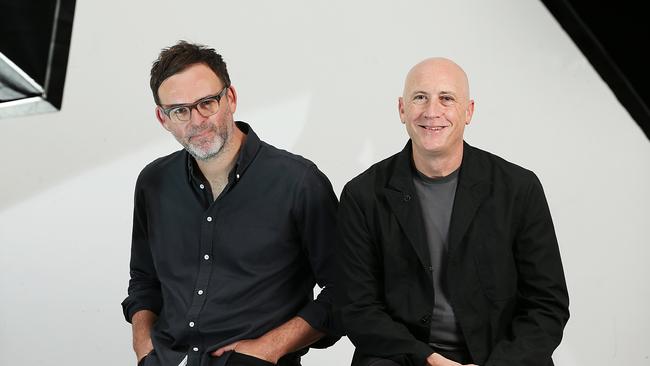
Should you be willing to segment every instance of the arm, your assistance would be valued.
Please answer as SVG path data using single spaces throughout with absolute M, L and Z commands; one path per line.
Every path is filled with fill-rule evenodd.
M 153 349 L 151 345 L 150 331 L 156 319 L 162 305 L 160 286 L 155 269 L 148 240 L 147 225 L 146 204 L 142 190 L 139 188 L 141 177 L 139 177 L 136 187 L 134 210 L 130 268 L 130 278 L 127 297 L 122 303 L 123 311 L 125 319 L 132 324 L 133 336 L 133 347 L 139 360 Z
M 333 321 L 332 308 L 334 265 L 334 244 L 336 237 L 336 218 L 337 200 L 329 181 L 314 165 L 306 170 L 296 192 L 292 213 L 300 239 L 300 244 L 305 253 L 316 282 L 322 289 L 317 298 L 309 302 L 290 320 L 256 339 L 241 340 L 221 348 L 212 353 L 213 356 L 221 356 L 224 352 L 232 350 L 243 353 L 275 363 L 284 355 L 306 347 L 325 348 L 336 342 L 341 337 Z
M 340 236 L 339 247 L 337 252 L 340 268 L 339 273 L 337 302 L 345 330 L 353 344 L 364 354 L 382 357 L 398 356 L 402 355 L 410 359 L 413 365 L 424 365 L 427 359 L 433 352 L 429 345 L 417 339 L 403 323 L 395 320 L 389 313 L 384 300 L 383 266 L 377 243 L 368 225 L 368 219 L 359 202 L 363 193 L 353 191 L 347 185 L 343 191 L 339 208 L 338 221 Z
M 302 318 L 313 328 L 323 333 L 322 338 L 313 344 L 312 348 L 325 348 L 330 346 L 340 339 L 342 331 L 333 316 L 334 288 L 334 283 L 336 272 L 336 258 L 335 253 L 337 237 L 336 233 L 338 200 L 327 177 L 313 164 L 306 172 L 298 190 L 293 211 L 294 219 L 301 238 L 301 245 L 308 259 L 316 283 L 321 289 L 316 299 L 308 303 L 298 311 L 297 316 Z
M 260 337 L 255 339 L 241 340 L 220 348 L 212 353 L 213 356 L 220 356 L 227 351 L 233 351 L 250 355 L 276 364 L 283 355 L 293 352 L 311 345 L 325 334 L 316 330 L 309 325 L 306 321 L 299 317 L 295 317 L 290 320 Z
M 562 333 L 569 316 L 569 300 L 557 241 L 547 202 L 541 185 L 537 177 L 533 176 L 520 214 L 521 220 L 517 231 L 513 249 L 518 272 L 517 309 L 511 325 L 512 337 L 502 340 L 495 345 L 486 365 L 532 365 L 547 366 L 553 352 L 562 339 Z
M 149 353 L 153 350 L 153 347 L 150 334 L 151 329 L 157 318 L 156 314 L 148 310 L 140 310 L 133 315 L 132 320 L 133 346 L 136 356 L 138 362 Z

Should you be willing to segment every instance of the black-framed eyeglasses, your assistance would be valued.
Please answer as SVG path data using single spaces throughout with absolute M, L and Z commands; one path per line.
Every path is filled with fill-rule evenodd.
M 177 105 L 167 108 L 160 107 L 164 114 L 168 116 L 173 122 L 180 123 L 188 122 L 191 118 L 192 109 L 196 109 L 199 114 L 205 118 L 212 116 L 218 112 L 221 98 L 225 95 L 229 87 L 230 86 L 225 86 L 218 94 L 205 97 L 193 103 L 189 104 Z

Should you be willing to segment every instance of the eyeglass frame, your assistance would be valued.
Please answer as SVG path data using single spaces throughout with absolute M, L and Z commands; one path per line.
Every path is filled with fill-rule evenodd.
M 181 104 L 173 105 L 165 109 L 160 103 L 158 106 L 163 113 L 171 120 L 178 123 L 188 123 L 191 119 L 191 113 L 194 108 L 202 117 L 206 118 L 216 114 L 221 106 L 220 105 L 221 99 L 226 95 L 230 85 L 226 85 L 218 94 L 207 96 L 200 99 L 193 103 L 185 104 Z M 216 100 L 220 107 L 213 113 L 207 116 L 202 114 L 198 107 L 199 104 L 207 100 L 211 100 L 212 99 Z M 188 120 L 184 121 L 175 119 L 170 116 L 171 111 L 177 108 L 181 108 L 182 107 L 189 108 L 190 114 Z

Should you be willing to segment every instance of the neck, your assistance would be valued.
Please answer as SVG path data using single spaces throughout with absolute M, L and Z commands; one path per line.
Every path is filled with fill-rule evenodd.
M 233 134 L 227 143 L 223 147 L 222 151 L 213 158 L 206 160 L 196 160 L 198 167 L 209 182 L 221 181 L 222 180 L 227 179 L 229 173 L 235 165 L 241 146 L 245 138 L 245 134 L 237 128 L 233 128 Z
M 416 169 L 421 173 L 430 178 L 438 178 L 445 177 L 452 173 L 460 167 L 463 155 L 463 147 L 461 143 L 459 148 L 447 154 L 436 154 L 419 152 L 413 149 L 413 159 Z

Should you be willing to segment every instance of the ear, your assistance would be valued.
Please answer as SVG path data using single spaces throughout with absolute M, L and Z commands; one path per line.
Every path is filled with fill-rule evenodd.
M 406 123 L 405 122 L 405 118 L 404 113 L 405 115 L 404 108 L 404 104 L 403 97 L 398 97 L 398 111 L 402 124 Z
M 470 124 L 474 111 L 474 109 L 475 105 L 474 100 L 469 100 L 465 113 L 466 114 L 465 121 L 466 119 L 465 124 L 468 125 Z
M 233 85 L 230 85 L 227 92 L 227 97 L 228 103 L 231 113 L 235 113 L 237 105 L 237 94 L 236 90 Z
M 155 114 L 157 119 L 162 126 L 164 128 L 169 131 L 171 130 L 167 127 L 167 125 L 166 116 L 162 110 L 159 106 L 156 106 L 155 110 Z

